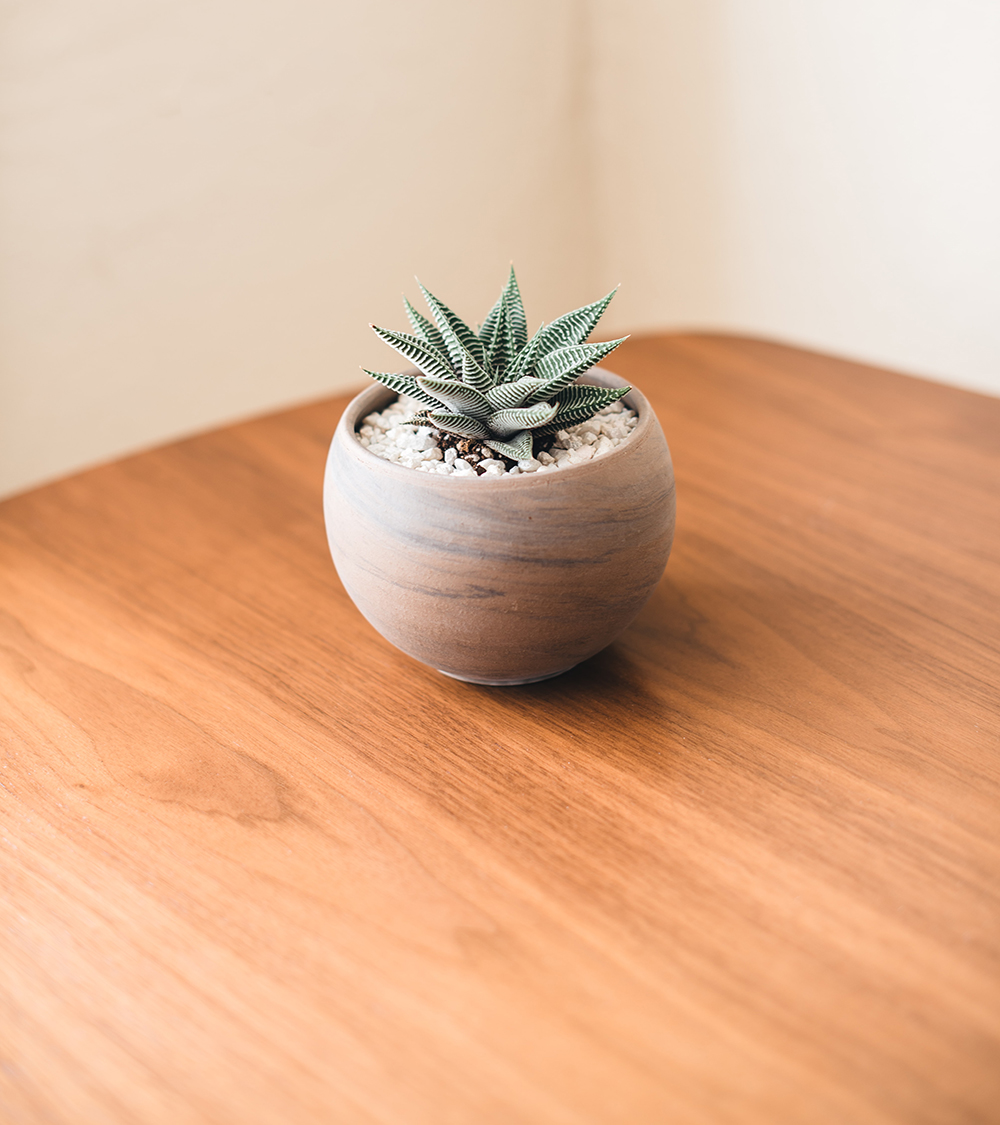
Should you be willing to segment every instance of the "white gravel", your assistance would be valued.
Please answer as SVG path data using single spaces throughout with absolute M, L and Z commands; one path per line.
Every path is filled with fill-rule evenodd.
M 437 431 L 430 427 L 403 424 L 422 406 L 413 400 L 402 396 L 382 411 L 365 417 L 356 436 L 364 448 L 386 460 L 422 471 L 458 476 L 493 478 L 515 476 L 528 473 L 544 473 L 587 461 L 609 452 L 628 438 L 638 421 L 636 413 L 618 401 L 604 408 L 588 420 L 557 432 L 550 450 L 508 469 L 504 460 L 489 458 L 477 459 L 472 453 L 462 458 L 454 447 L 442 450 L 437 441 Z

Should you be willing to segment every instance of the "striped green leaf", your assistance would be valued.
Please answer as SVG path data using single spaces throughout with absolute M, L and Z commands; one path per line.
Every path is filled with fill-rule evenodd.
M 443 354 L 447 355 L 448 351 L 443 338 L 436 326 L 419 312 L 405 296 L 404 303 L 408 319 L 413 329 L 414 334 L 421 337 Z
M 490 437 L 490 431 L 485 423 L 479 420 L 460 413 L 456 413 L 432 410 L 427 412 L 427 417 L 438 428 L 457 435 L 470 438 L 481 439 Z
M 507 438 L 512 434 L 523 429 L 531 430 L 548 423 L 553 419 L 558 409 L 557 405 L 544 402 L 525 408 L 515 408 L 499 410 L 488 417 L 487 424 L 492 432 L 502 438 Z
M 583 343 L 614 295 L 614 291 L 592 305 L 584 306 L 539 329 L 529 341 L 521 293 L 512 267 L 503 291 L 477 334 L 421 284 L 433 321 L 423 316 L 404 298 L 412 335 L 372 326 L 375 333 L 421 371 L 420 375 L 372 372 L 368 375 L 400 394 L 409 396 L 425 406 L 414 420 L 465 437 L 483 440 L 496 451 L 520 460 L 532 454 L 532 432 L 546 434 L 584 420 L 627 391 L 575 384 L 576 378 L 615 349 L 622 340 L 596 344 Z
M 559 395 L 557 419 L 571 409 L 586 407 L 595 412 L 620 399 L 632 389 L 630 387 L 618 388 L 610 388 L 581 383 L 575 383 L 565 388 Z
M 505 324 L 507 316 L 507 296 L 505 290 L 499 299 L 499 310 L 493 324 L 493 330 L 483 342 L 483 348 L 486 353 L 486 361 L 487 365 L 497 379 L 501 378 L 503 370 L 507 365 L 506 343 L 507 337 Z
M 467 351 L 463 349 L 461 372 L 462 381 L 482 394 L 487 392 L 494 386 L 494 379 L 482 365 Z
M 484 346 L 488 346 L 494 335 L 501 308 L 503 303 L 503 292 L 497 300 L 479 329 L 478 336 Z
M 543 330 L 538 353 L 545 355 L 554 350 L 583 343 L 593 330 L 617 291 L 617 287 L 600 300 L 567 313 L 553 321 Z
M 518 352 L 526 346 L 527 340 L 527 324 L 521 294 L 517 283 L 514 268 L 512 264 L 504 293 L 506 301 L 507 317 L 512 343 L 510 351 L 510 363 Z
M 438 400 L 425 392 L 419 387 L 416 376 L 400 374 L 376 372 L 361 368 L 369 376 L 393 390 L 398 394 L 406 395 L 424 404 L 435 407 L 440 405 Z
M 527 343 L 527 324 L 520 292 L 517 283 L 514 268 L 512 264 L 508 280 L 503 291 L 479 329 L 478 336 L 488 350 L 494 342 L 503 311 L 506 307 L 508 320 L 513 338 L 513 347 L 512 354 L 519 352 Z
M 600 388 L 578 384 L 566 388 L 561 394 L 557 406 L 557 412 L 550 422 L 535 431 L 540 435 L 547 435 L 584 421 L 594 416 L 596 412 L 627 394 L 631 388 Z
M 544 380 L 544 386 L 536 394 L 538 399 L 550 397 L 568 385 L 578 376 L 598 363 L 623 342 L 623 339 L 596 344 L 578 344 L 559 349 L 545 356 L 534 364 L 534 375 Z
M 523 377 L 512 382 L 500 384 L 486 392 L 486 398 L 492 405 L 493 409 L 511 408 L 523 405 L 528 397 L 540 387 L 545 385 L 544 380 L 530 377 Z
M 426 376 L 440 378 L 454 378 L 455 372 L 445 355 L 440 352 L 425 340 L 418 336 L 382 328 L 373 324 L 371 327 L 376 334 L 417 367 Z
M 516 461 L 527 460 L 532 456 L 533 448 L 532 430 L 524 430 L 512 435 L 505 441 L 494 439 L 486 439 L 483 444 L 509 458 Z
M 512 348 L 513 340 L 509 317 L 508 299 L 506 289 L 501 296 L 500 311 L 495 324 L 493 334 L 486 345 L 487 361 L 490 368 L 498 381 L 503 381 L 504 372 L 510 365 L 514 357 Z
M 485 354 L 483 346 L 478 337 L 461 318 L 430 293 L 418 280 L 418 284 L 440 332 L 444 340 L 456 372 L 461 370 L 463 349 L 467 351 L 481 364 L 485 363 Z
M 495 408 L 487 398 L 471 387 L 460 381 L 436 379 L 422 377 L 416 379 L 418 386 L 437 400 L 436 405 L 443 405 L 451 411 L 482 419 L 488 417 Z
M 513 381 L 518 378 L 530 374 L 542 340 L 542 331 L 545 327 L 543 323 L 528 343 L 517 354 L 514 361 L 504 373 L 504 381 Z

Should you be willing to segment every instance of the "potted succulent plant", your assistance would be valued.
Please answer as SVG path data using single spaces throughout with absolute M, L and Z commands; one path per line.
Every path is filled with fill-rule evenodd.
M 331 442 L 323 491 L 327 532 L 334 561 L 348 594 L 374 627 L 403 651 L 455 678 L 490 685 L 524 684 L 557 675 L 604 648 L 632 621 L 663 574 L 674 527 L 674 483 L 669 451 L 656 418 L 642 393 L 596 365 L 622 342 L 586 343 L 615 292 L 541 327 L 530 339 L 513 268 L 499 299 L 476 332 L 422 286 L 432 320 L 405 302 L 412 333 L 371 327 L 415 367 L 401 373 L 367 372 L 377 381 L 349 404 Z M 387 446 L 390 431 L 402 444 Z

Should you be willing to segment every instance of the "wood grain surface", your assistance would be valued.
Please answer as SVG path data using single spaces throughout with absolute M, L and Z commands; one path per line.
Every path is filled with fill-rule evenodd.
M 651 398 L 673 450 L 677 479 L 677 537 L 666 577 L 635 623 L 610 649 L 559 679 L 523 688 L 479 688 L 446 679 L 394 650 L 368 626 L 340 588 L 324 539 L 320 495 L 325 449 L 346 399 L 325 402 L 191 439 L 45 487 L 0 505 L 0 735 L 3 741 L 0 1115 L 5 1123 L 185 1125 L 727 1123 L 979 1123 L 1000 1121 L 1000 721 L 1000 401 L 763 342 L 698 335 L 630 340 L 615 366 Z

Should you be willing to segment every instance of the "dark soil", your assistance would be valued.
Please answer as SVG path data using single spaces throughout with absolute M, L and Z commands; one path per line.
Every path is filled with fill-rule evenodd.
M 456 449 L 458 456 L 468 461 L 480 476 L 486 471 L 478 467 L 478 460 L 493 459 L 503 461 L 507 469 L 516 466 L 517 462 L 483 444 L 480 440 L 463 437 L 447 432 L 438 430 L 436 434 L 436 439 L 442 451 L 452 448 Z

